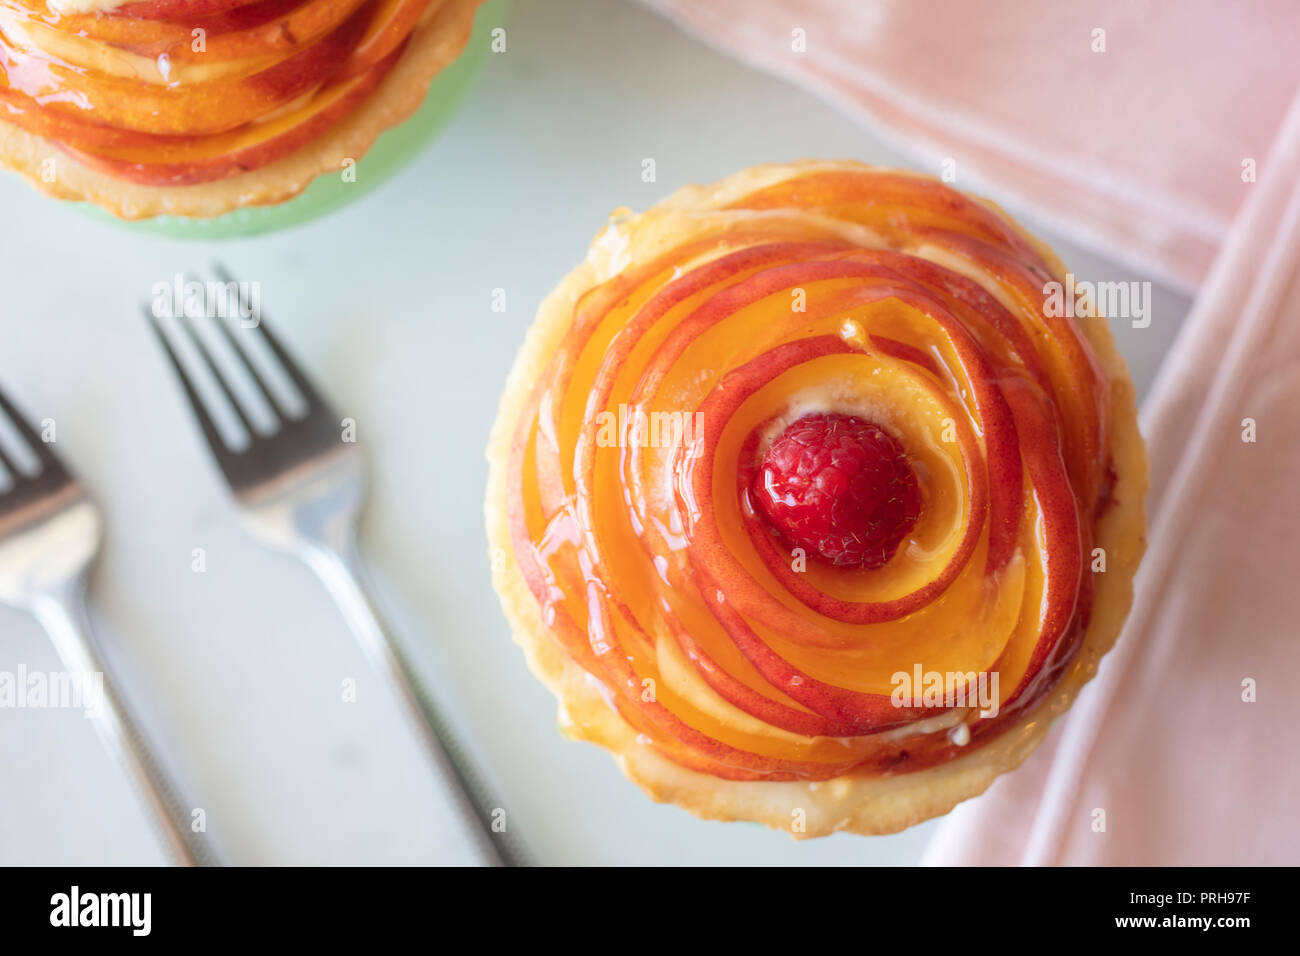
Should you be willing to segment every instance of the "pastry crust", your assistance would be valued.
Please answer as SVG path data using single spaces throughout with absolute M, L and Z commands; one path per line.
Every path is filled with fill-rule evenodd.
M 319 175 L 339 172 L 345 159 L 360 159 L 383 131 L 407 119 L 422 103 L 431 80 L 463 52 L 472 32 L 475 13 L 482 0 L 444 0 L 431 6 L 412 32 L 406 49 L 366 101 L 327 132 L 287 155 L 263 167 L 212 182 L 185 186 L 152 186 L 125 181 L 80 163 L 52 141 L 0 120 L 0 164 L 23 174 L 36 189 L 56 198 L 92 202 L 122 219 L 135 220 L 161 215 L 201 218 L 214 217 L 241 207 L 277 204 L 297 196 Z M 45 182 L 41 173 L 49 160 L 54 160 L 55 182 Z
M 558 696 L 560 726 L 568 736 L 597 743 L 612 752 L 626 775 L 657 801 L 674 803 L 706 819 L 756 821 L 804 839 L 846 830 L 861 834 L 889 834 L 948 811 L 959 802 L 982 793 L 997 776 L 1018 766 L 1043 739 L 1055 718 L 1066 710 L 1114 643 L 1132 602 L 1132 580 L 1145 546 L 1146 452 L 1138 430 L 1134 386 L 1103 317 L 1082 319 L 1084 331 L 1110 384 L 1110 447 L 1115 475 L 1112 505 L 1094 525 L 1094 543 L 1107 554 L 1107 571 L 1095 576 L 1093 612 L 1081 645 L 1065 674 L 1042 702 L 1002 736 L 948 763 L 917 772 L 880 777 L 846 776 L 818 783 L 726 780 L 677 765 L 638 740 L 636 731 L 603 699 L 597 682 L 570 659 L 543 624 L 538 604 L 524 581 L 514 557 L 507 515 L 507 466 L 517 419 L 570 324 L 574 304 L 585 291 L 617 274 L 629 262 L 676 244 L 694 211 L 720 208 L 739 196 L 814 168 L 864 169 L 860 162 L 809 162 L 753 167 L 712 185 L 685 187 L 646 213 L 618 223 L 598 237 L 590 255 L 545 299 L 510 372 L 487 452 L 490 468 L 485 508 L 495 584 L 517 643 L 524 649 L 530 669 Z M 1065 268 L 1051 250 L 1021 230 L 1040 252 L 1056 277 L 1064 282 Z M 793 810 L 804 810 L 805 829 L 792 833 Z

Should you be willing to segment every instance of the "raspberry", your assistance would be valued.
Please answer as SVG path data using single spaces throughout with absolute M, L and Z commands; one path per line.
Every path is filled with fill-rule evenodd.
M 835 566 L 874 569 L 886 564 L 916 523 L 922 506 L 918 479 L 898 440 L 875 424 L 854 416 L 837 413 L 807 415 L 790 424 L 770 446 L 754 479 L 752 491 L 756 508 L 789 544 L 818 555 Z

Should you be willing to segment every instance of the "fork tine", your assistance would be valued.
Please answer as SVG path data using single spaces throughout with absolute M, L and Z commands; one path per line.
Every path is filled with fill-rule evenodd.
M 193 411 L 212 450 L 221 461 L 226 451 L 225 442 L 191 381 L 189 376 L 148 302 L 142 304 L 142 311 L 170 359 L 174 370 L 180 380 Z
M 21 473 L 5 451 L 2 445 L 0 445 L 0 464 L 9 474 L 13 482 L 18 482 L 22 477 Z
M 236 337 L 225 320 L 218 316 L 214 320 L 214 324 L 218 327 L 234 353 L 241 362 L 246 372 L 269 406 L 283 420 L 288 420 L 290 416 L 288 410 L 284 409 L 276 399 L 252 361 L 245 346 L 239 343 Z
M 233 409 L 240 423 L 245 430 L 251 442 L 257 439 L 257 433 L 226 380 L 218 368 L 207 346 L 198 335 L 194 327 L 194 320 L 182 317 L 178 322 L 201 357 L 205 365 Z
M 50 449 L 48 445 L 28 423 L 26 419 L 15 407 L 0 389 L 0 406 L 12 424 L 42 464 L 45 474 L 52 476 L 57 475 L 67 476 L 67 472 L 61 462 Z M 4 462 L 14 479 L 18 480 L 22 475 L 0 451 L 0 462 Z
M 259 315 L 257 325 L 270 349 L 298 390 L 307 406 L 307 413 L 328 409 L 328 405 L 278 340 L 272 333 L 263 317 Z M 223 264 L 215 263 L 212 269 L 223 283 L 237 282 Z

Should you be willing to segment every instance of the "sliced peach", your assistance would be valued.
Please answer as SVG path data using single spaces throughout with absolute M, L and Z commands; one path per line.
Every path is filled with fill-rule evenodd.
M 67 151 L 84 163 L 126 180 L 153 185 L 180 186 L 210 181 L 266 165 L 300 147 L 330 128 L 359 105 L 376 87 L 396 59 L 396 52 L 385 61 L 366 73 L 329 86 L 312 96 L 307 103 L 272 120 L 247 125 L 229 133 L 197 138 L 182 143 L 136 147 L 87 149 L 65 146 Z
M 293 53 L 271 67 L 234 81 L 220 81 L 173 89 L 146 83 L 87 74 L 50 62 L 40 70 L 10 70 L 8 85 L 34 98 L 58 96 L 44 108 L 110 125 L 157 135 L 198 135 L 226 132 L 278 108 L 327 80 L 336 71 L 365 29 L 370 11 L 365 7 L 326 37 Z M 0 50 L 9 62 L 14 59 L 13 49 L 0 41 Z
M 258 0 L 139 0 L 117 8 L 112 12 L 117 16 L 134 19 L 184 22 L 194 17 L 226 13 L 242 7 L 255 4 Z
M 129 19 L 119 16 L 84 16 L 43 21 L 33 18 L 21 24 L 34 46 L 53 60 L 111 76 L 138 78 L 174 86 L 196 83 L 237 72 L 248 72 L 246 63 L 272 63 L 287 52 L 307 46 L 333 30 L 369 0 L 267 0 L 207 19 L 183 24 Z M 195 31 L 201 31 L 202 43 L 195 41 Z

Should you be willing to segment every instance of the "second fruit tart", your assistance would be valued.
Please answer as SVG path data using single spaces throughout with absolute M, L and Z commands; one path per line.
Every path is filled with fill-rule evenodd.
M 991 206 L 928 178 L 851 163 L 809 163 L 751 168 L 710 186 L 685 188 L 643 215 L 620 214 L 596 240 L 588 257 L 543 304 L 510 376 L 489 450 L 488 524 L 498 593 L 532 668 L 558 696 L 566 731 L 605 746 L 646 792 L 711 818 L 756 820 L 801 836 L 890 832 L 948 810 L 1021 762 L 1092 674 L 1123 623 L 1142 546 L 1146 461 L 1136 424 L 1133 387 L 1103 317 L 1069 318 L 1051 308 L 1051 287 L 1065 276 L 1058 259 Z
M 209 218 L 242 206 L 276 203 L 297 195 L 320 173 L 340 173 L 346 160 L 359 160 L 382 131 L 409 116 L 421 102 L 431 79 L 461 53 L 470 35 L 478 0 L 141 0 L 0 0 L 0 162 L 23 173 L 37 188 L 61 198 L 91 201 L 125 219 L 165 214 Z

